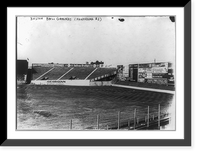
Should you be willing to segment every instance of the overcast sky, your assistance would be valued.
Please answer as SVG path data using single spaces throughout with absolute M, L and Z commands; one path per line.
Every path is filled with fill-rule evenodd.
M 98 60 L 106 63 L 104 64 L 110 64 L 114 65 L 121 64 L 128 65 L 126 64 L 153 62 L 155 58 L 157 62 L 161 62 L 166 61 L 175 62 L 175 22 L 172 22 L 167 16 L 163 17 L 118 17 L 114 16 L 104 17 L 99 16 L 99 20 L 94 17 L 90 17 L 94 20 L 80 20 L 85 17 L 72 16 L 59 21 L 57 17 L 51 17 L 55 20 L 49 20 L 45 17 L 40 19 L 28 17 L 17 17 L 17 59 L 24 59 L 29 58 L 31 63 L 47 63 L 51 62 L 58 63 L 84 63 Z

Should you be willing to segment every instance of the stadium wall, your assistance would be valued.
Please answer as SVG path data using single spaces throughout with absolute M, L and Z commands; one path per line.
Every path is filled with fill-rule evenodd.
M 90 86 L 90 80 L 35 80 L 31 81 L 31 84 L 42 85 L 66 85 L 81 86 Z
M 98 81 L 82 80 L 35 80 L 31 81 L 31 84 L 40 85 L 66 85 L 81 86 L 111 86 L 112 84 L 112 82 L 110 81 Z
M 90 84 L 90 86 L 111 86 L 112 84 L 112 82 L 110 81 L 91 81 Z

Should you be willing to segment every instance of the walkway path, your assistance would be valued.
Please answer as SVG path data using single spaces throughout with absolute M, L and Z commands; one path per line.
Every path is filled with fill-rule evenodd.
M 150 91 L 157 92 L 167 93 L 171 94 L 175 94 L 175 91 L 169 90 L 156 89 L 152 88 L 136 87 L 137 86 L 129 86 L 114 84 L 111 85 L 113 86 L 127 88 L 135 89 L 142 90 Z

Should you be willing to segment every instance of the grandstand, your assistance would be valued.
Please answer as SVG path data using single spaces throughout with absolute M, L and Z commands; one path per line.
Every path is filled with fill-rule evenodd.
M 59 81 L 66 81 L 76 80 L 77 82 L 82 80 L 95 81 L 101 81 L 101 79 L 105 79 L 105 77 L 111 77 L 109 76 L 113 77 L 109 79 L 113 80 L 111 79 L 115 76 L 112 76 L 117 74 L 117 70 L 116 68 L 112 68 L 94 67 L 89 66 L 85 67 L 82 66 L 78 67 L 71 67 L 73 66 L 68 67 L 67 65 L 60 65 L 44 64 L 40 65 L 38 64 L 34 64 L 32 67 L 32 78 L 33 84 L 36 80 L 36 83 L 35 84 L 41 81 L 40 85 L 41 84 L 46 82 L 45 81 L 49 82 L 50 80 L 53 81 L 53 80 L 58 82 Z
M 43 67 L 37 66 L 39 67 L 33 67 L 32 70 L 32 80 L 38 80 L 38 78 L 39 78 L 45 73 L 51 69 L 53 68 L 51 67 Z
M 51 72 L 49 72 L 40 78 L 41 79 L 45 77 L 48 77 L 48 80 L 56 80 L 60 78 L 60 77 L 71 69 L 70 67 L 55 67 L 51 70 L 49 71 Z
M 88 79 L 91 79 L 89 80 L 94 79 L 95 81 L 95 78 L 99 78 L 97 77 L 102 78 L 103 78 L 103 77 L 111 75 L 116 72 L 116 68 L 98 68 L 95 72 L 88 77 Z
M 70 79 L 70 77 L 74 76 L 78 79 L 80 79 L 84 80 L 95 68 L 91 67 L 74 67 L 70 72 L 61 78 L 61 80 L 65 80 Z

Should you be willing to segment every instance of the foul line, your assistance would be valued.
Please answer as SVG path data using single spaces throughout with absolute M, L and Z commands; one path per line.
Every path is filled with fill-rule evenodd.
M 112 84 L 112 86 L 120 87 L 127 88 L 135 89 L 148 91 L 159 92 L 164 93 L 175 94 L 175 91 L 167 90 L 160 89 L 146 88 L 142 87 L 128 86 L 122 85 Z

